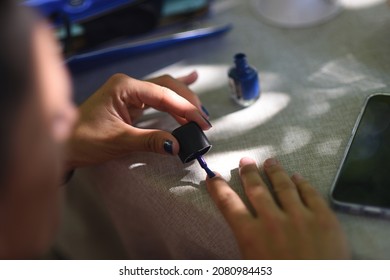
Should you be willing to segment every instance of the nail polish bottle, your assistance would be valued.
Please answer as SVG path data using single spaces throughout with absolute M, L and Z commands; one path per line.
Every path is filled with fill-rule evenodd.
M 203 157 L 212 147 L 207 137 L 199 126 L 194 122 L 190 122 L 182 126 L 181 126 L 173 131 L 172 134 L 178 141 L 180 146 L 179 153 L 179 157 L 183 163 L 187 163 L 192 161 L 196 159 L 199 163 L 201 167 L 205 170 L 209 178 L 216 176 L 208 167 L 206 162 Z
M 260 96 L 260 84 L 257 70 L 249 65 L 247 61 L 246 55 L 242 53 L 239 53 L 234 56 L 234 66 L 228 70 L 228 74 L 229 80 L 229 84 L 232 90 L 232 97 L 235 102 L 244 107 L 252 105 Z

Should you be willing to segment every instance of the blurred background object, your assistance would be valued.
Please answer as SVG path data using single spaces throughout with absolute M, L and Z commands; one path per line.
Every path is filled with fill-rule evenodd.
M 85 71 L 97 65 L 107 64 L 119 59 L 144 52 L 158 49 L 201 38 L 222 34 L 231 29 L 231 24 L 213 24 L 209 15 L 212 0 L 117 0 L 113 1 L 93 0 L 30 0 L 23 3 L 39 9 L 43 15 L 50 19 L 56 29 L 57 37 L 61 41 L 66 61 L 71 71 Z
M 295 28 L 312 26 L 329 20 L 335 16 L 340 12 L 341 8 L 338 0 L 251 0 L 257 12 L 269 23 L 282 27 Z
M 45 16 L 51 20 L 56 28 L 58 37 L 62 43 L 65 55 L 69 56 L 76 53 L 96 48 L 104 44 L 124 38 L 130 38 L 148 33 L 159 27 L 187 20 L 190 20 L 207 12 L 209 5 L 209 0 L 203 0 L 192 1 L 186 0 L 115 0 L 111 1 L 99 0 L 28 0 L 24 4 L 37 8 Z

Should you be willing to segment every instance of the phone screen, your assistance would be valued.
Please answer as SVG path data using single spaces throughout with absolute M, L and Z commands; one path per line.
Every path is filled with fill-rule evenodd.
M 332 197 L 335 202 L 347 203 L 382 208 L 390 208 L 390 95 L 373 95 L 368 100 L 362 114 L 354 135 L 335 182 L 332 192 Z

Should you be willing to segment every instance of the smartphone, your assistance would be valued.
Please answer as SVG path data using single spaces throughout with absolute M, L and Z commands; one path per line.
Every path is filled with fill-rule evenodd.
M 331 201 L 336 208 L 356 213 L 365 213 L 383 216 L 390 217 L 390 94 L 373 94 L 367 98 L 354 127 L 353 131 L 331 189 Z

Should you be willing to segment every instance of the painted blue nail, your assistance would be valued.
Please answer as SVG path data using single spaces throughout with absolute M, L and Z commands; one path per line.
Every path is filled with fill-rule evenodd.
M 209 117 L 210 115 L 207 109 L 202 105 L 201 104 L 201 108 L 204 113 Z
M 170 140 L 165 140 L 163 147 L 165 151 L 166 152 L 172 155 L 173 155 L 173 142 Z

